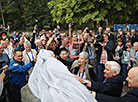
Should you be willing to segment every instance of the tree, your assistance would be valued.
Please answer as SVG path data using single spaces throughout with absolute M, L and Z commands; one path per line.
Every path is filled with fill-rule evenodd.
M 23 21 L 22 16 L 24 12 L 22 4 L 22 0 L 9 0 L 6 2 L 2 4 L 4 5 L 3 8 L 4 6 L 3 11 L 5 18 L 6 24 L 10 24 L 12 28 L 13 26 L 16 30 L 17 27 L 22 28 L 24 27 L 24 22 L 23 24 L 24 20 Z
M 113 20 L 117 20 L 113 18 L 118 18 L 118 20 L 124 20 L 126 18 L 128 18 L 124 21 L 128 21 L 130 17 L 129 17 L 132 13 L 133 12 L 132 9 L 134 10 L 137 9 L 138 5 L 138 4 L 137 0 L 102 0 L 52 0 L 48 3 L 48 7 L 51 9 L 51 13 L 53 17 L 53 21 L 56 21 L 58 23 L 64 23 L 77 22 L 81 25 L 83 23 L 92 22 L 97 21 L 95 22 L 105 21 L 111 23 L 113 22 L 114 24 Z M 121 19 L 120 18 L 121 16 Z
M 35 20 L 37 19 L 39 23 L 39 25 L 42 29 L 45 25 L 54 25 L 52 19 L 51 19 L 52 17 L 50 13 L 50 11 L 48 7 L 47 8 L 47 4 L 48 0 L 30 0 L 32 1 L 28 0 L 24 0 L 24 12 L 25 10 L 23 17 L 25 20 L 26 26 L 33 26 L 35 24 Z
M 5 17 L 6 24 L 9 24 L 12 30 L 26 30 L 26 26 L 27 27 L 33 28 L 36 18 L 39 22 L 39 26 L 41 29 L 45 27 L 46 29 L 45 25 L 51 26 L 49 25 L 54 25 L 53 21 L 52 20 L 52 16 L 51 16 L 49 8 L 47 6 L 47 2 L 49 2 L 49 0 L 7 0 L 6 2 L 2 3 L 3 7 L 3 13 Z M 32 30 L 31 28 L 30 30 Z

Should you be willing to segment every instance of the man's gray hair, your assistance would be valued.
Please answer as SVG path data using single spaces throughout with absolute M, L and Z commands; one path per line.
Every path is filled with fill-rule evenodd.
M 31 44 L 29 41 L 25 41 L 24 44 L 24 46 L 28 45 L 32 45 Z
M 138 48 L 138 42 L 134 42 L 135 43 L 132 45 L 136 45 Z
M 110 65 L 111 66 L 111 70 L 114 71 L 118 72 L 116 73 L 119 74 L 121 69 L 119 64 L 117 62 L 113 61 L 107 61 L 105 65 Z
M 111 29 L 110 28 L 106 28 L 107 31 L 111 31 Z

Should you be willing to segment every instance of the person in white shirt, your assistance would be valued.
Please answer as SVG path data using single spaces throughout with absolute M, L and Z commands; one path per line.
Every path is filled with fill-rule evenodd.
M 24 46 L 25 50 L 23 52 L 23 60 L 25 64 L 29 63 L 29 62 L 34 60 L 35 57 L 37 52 L 36 51 L 35 49 L 31 49 L 31 43 L 29 41 L 25 41 L 27 42 L 24 42 Z M 34 68 L 32 68 L 28 70 L 29 75 L 30 75 L 33 69 Z

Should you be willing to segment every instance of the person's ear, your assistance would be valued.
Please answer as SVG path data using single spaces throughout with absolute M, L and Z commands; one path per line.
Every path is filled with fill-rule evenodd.
M 116 76 L 117 74 L 117 72 L 115 71 L 113 71 L 113 76 Z
M 85 62 L 88 62 L 88 59 L 86 59 Z

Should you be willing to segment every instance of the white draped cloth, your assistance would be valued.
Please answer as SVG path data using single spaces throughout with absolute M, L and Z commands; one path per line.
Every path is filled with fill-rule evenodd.
M 3 82 L 4 81 L 0 80 L 0 96 L 1 96 L 3 89 Z
M 33 94 L 43 102 L 97 102 L 87 89 L 69 72 L 65 65 L 64 65 L 59 61 L 55 58 L 51 57 L 51 53 L 49 51 L 42 49 L 41 49 L 38 55 L 37 61 L 35 65 L 34 69 L 31 75 L 29 80 L 28 85 Z

